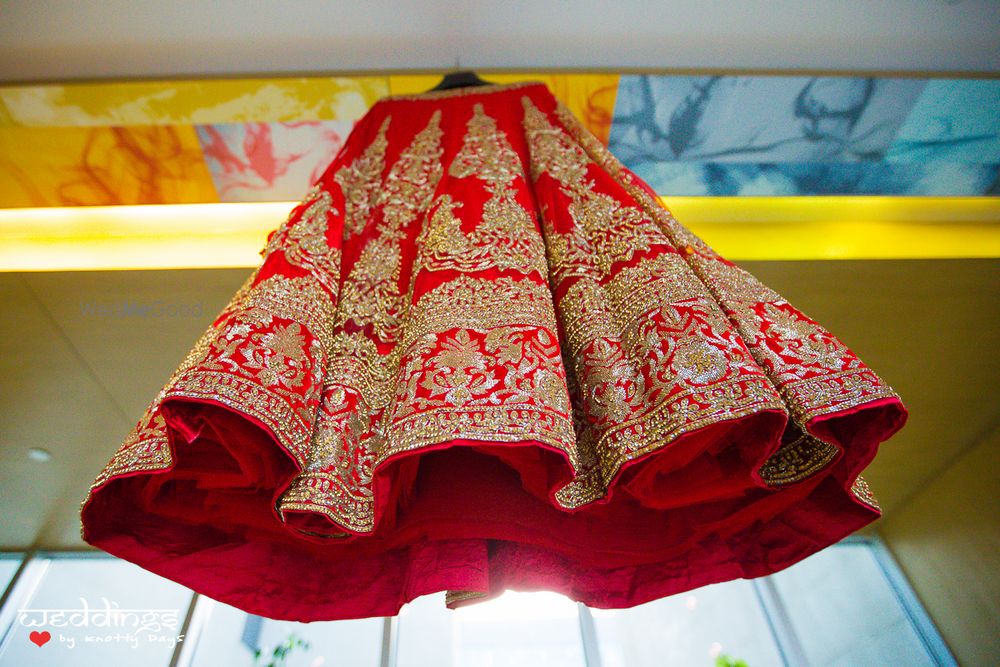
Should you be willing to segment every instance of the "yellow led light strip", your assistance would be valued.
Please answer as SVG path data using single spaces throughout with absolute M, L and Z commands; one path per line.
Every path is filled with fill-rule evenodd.
M 813 197 L 671 197 L 662 199 L 675 217 L 727 258 L 737 260 L 925 259 L 1000 257 L 1000 197 L 894 197 L 872 196 L 817 196 Z
M 677 218 L 727 258 L 735 260 L 909 259 L 1000 257 L 1000 198 L 992 197 L 732 197 L 670 197 L 663 200 Z M 250 267 L 257 266 L 267 234 L 283 221 L 295 202 L 16 209 L 0 209 L 0 271 L 54 271 Z
M 14 209 L 0 209 L 0 271 L 55 271 L 251 267 L 258 265 L 267 234 L 284 220 L 295 202 L 231 203 Z

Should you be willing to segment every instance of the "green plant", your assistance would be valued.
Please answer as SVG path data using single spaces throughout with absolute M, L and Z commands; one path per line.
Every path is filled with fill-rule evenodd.
M 271 654 L 269 661 L 265 664 L 259 664 L 262 657 L 262 652 L 259 647 L 254 653 L 254 667 L 284 667 L 290 653 L 296 649 L 300 648 L 307 651 L 311 646 L 308 642 L 292 633 L 283 641 L 275 646 Z
M 749 667 L 747 662 L 741 659 L 733 658 L 724 654 L 716 657 L 715 667 Z

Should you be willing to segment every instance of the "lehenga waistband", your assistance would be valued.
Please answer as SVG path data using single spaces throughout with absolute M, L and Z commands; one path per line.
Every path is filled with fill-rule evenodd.
M 393 101 L 411 101 L 438 100 L 444 98 L 489 94 L 537 86 L 545 86 L 543 82 L 536 80 L 503 84 L 491 84 L 442 90 L 432 90 L 421 93 L 401 94 L 384 96 L 378 101 L 382 102 Z

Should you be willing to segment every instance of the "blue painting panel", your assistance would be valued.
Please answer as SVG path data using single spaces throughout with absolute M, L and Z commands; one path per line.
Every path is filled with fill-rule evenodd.
M 897 135 L 896 139 L 885 159 L 896 161 L 944 160 L 987 163 L 1000 161 L 1000 80 L 968 80 L 933 80 L 928 83 Z
M 854 162 L 881 159 L 926 84 L 926 80 L 847 77 L 727 76 L 659 76 L 638 75 L 621 77 L 609 143 L 611 150 L 632 168 L 647 162 L 684 161 L 707 162 L 791 163 Z

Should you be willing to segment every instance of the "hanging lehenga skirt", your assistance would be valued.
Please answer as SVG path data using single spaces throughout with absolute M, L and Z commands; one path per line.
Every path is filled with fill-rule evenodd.
M 834 336 L 692 234 L 538 82 L 383 98 L 371 108 L 310 192 L 267 241 L 261 264 L 196 344 L 94 483 L 82 506 L 82 536 L 89 543 L 217 600 L 266 617 L 307 621 L 391 615 L 415 597 L 447 589 L 450 607 L 486 599 L 507 589 L 556 591 L 594 607 L 627 607 L 707 584 L 775 573 L 877 519 L 879 507 L 859 473 L 905 420 L 906 411 L 893 391 Z

